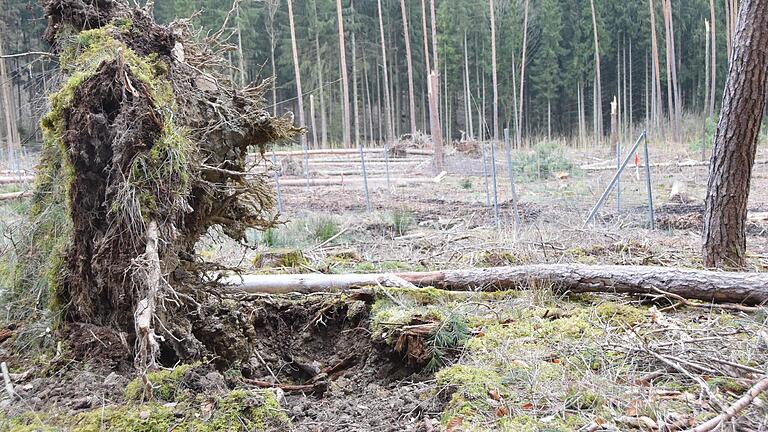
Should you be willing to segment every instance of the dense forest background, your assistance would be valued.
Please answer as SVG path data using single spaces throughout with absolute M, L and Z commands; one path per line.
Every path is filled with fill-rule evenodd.
M 651 12 L 649 0 L 594 0 L 594 20 L 599 38 L 601 103 L 596 104 L 596 79 L 592 5 L 589 0 L 530 0 L 521 136 L 574 138 L 596 129 L 594 106 L 602 106 L 602 121 L 608 126 L 611 100 L 618 96 L 620 123 L 626 137 L 646 123 L 653 87 Z M 492 95 L 491 30 L 489 0 L 435 0 L 435 13 L 440 79 L 440 112 L 443 134 L 457 140 L 471 130 L 477 139 L 491 137 Z M 304 110 L 311 137 L 315 124 L 317 141 L 327 145 L 342 141 L 342 89 L 336 0 L 304 0 L 292 2 L 304 98 Z M 267 91 L 269 107 L 277 114 L 296 110 L 296 87 L 286 0 L 243 0 L 230 26 L 232 45 L 242 44 L 242 59 L 237 49 L 227 53 L 233 66 L 243 65 L 243 75 L 233 69 L 232 80 L 260 80 L 275 75 L 275 92 Z M 352 120 L 364 141 L 382 139 L 384 72 L 377 0 L 341 1 L 351 98 L 356 97 L 359 113 Z M 682 118 L 697 118 L 699 127 L 708 114 L 707 79 L 709 0 L 670 1 L 678 92 Z M 500 127 L 514 127 L 515 98 L 520 87 L 526 0 L 494 0 Z M 399 135 L 411 132 L 407 62 L 401 1 L 381 0 L 394 132 Z M 19 127 L 28 144 L 34 142 L 36 118 L 55 67 L 43 57 L 28 56 L 6 59 L 13 85 Z M 0 13 L 3 21 L 2 43 L 5 54 L 48 49 L 40 38 L 46 24 L 36 0 L 6 0 Z M 429 131 L 422 3 L 418 0 L 404 1 L 412 56 L 416 127 L 421 131 Z M 162 23 L 189 16 L 206 31 L 218 31 L 232 6 L 229 2 L 206 0 L 157 0 L 155 15 Z M 734 0 L 718 0 L 713 3 L 716 20 L 716 105 L 720 100 L 728 64 L 727 29 L 731 23 Z M 653 1 L 660 70 L 662 117 L 668 116 L 667 51 L 664 9 L 667 1 Z M 426 1 L 427 44 L 432 45 L 430 2 Z M 580 106 L 584 118 L 579 122 Z

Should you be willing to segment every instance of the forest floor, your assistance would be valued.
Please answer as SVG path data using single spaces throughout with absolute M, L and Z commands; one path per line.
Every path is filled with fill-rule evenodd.
M 766 310 L 731 310 L 706 306 L 683 306 L 669 298 L 604 295 L 555 295 L 548 286 L 533 286 L 518 292 L 456 293 L 443 291 L 375 288 L 364 292 L 281 296 L 225 294 L 222 327 L 205 331 L 226 333 L 231 326 L 248 328 L 246 342 L 232 336 L 231 351 L 247 348 L 255 353 L 253 360 L 235 366 L 226 361 L 230 353 L 221 352 L 196 365 L 178 365 L 150 376 L 156 386 L 153 402 L 143 401 L 124 337 L 101 327 L 75 326 L 56 331 L 38 323 L 6 323 L 0 333 L 0 359 L 8 363 L 17 398 L 0 399 L 0 430 L 139 430 L 464 431 L 683 430 L 719 414 L 767 372 L 768 330 Z M 268 232 L 251 234 L 252 248 L 243 248 L 212 233 L 197 248 L 202 257 L 255 272 L 271 273 L 408 271 L 541 263 L 624 264 L 701 267 L 700 244 L 707 166 L 653 168 L 657 230 L 648 229 L 644 179 L 632 167 L 622 179 L 622 211 L 617 214 L 613 195 L 592 225 L 582 223 L 610 178 L 611 172 L 568 169 L 568 176 L 530 175 L 517 181 L 522 224 L 518 232 L 513 227 L 505 165 L 499 160 L 500 228 L 496 228 L 493 208 L 486 205 L 480 160 L 455 153 L 448 158 L 448 176 L 439 183 L 371 187 L 372 213 L 367 213 L 360 184 L 282 188 L 286 224 Z M 753 173 L 748 244 L 750 270 L 766 271 L 768 256 L 768 165 L 758 164 Z M 723 430 L 768 431 L 768 402 L 760 398 Z M 575 167 L 609 160 L 608 151 L 569 151 L 560 156 Z M 24 202 L 0 204 L 0 232 L 26 211 Z M 653 163 L 689 160 L 688 150 L 678 152 L 652 145 Z M 674 182 L 685 183 L 687 199 L 669 199 Z M 403 176 L 429 175 L 416 163 L 403 171 Z M 540 169 L 542 158 L 526 161 Z M 548 162 L 558 172 L 567 164 Z M 279 382 L 281 389 L 265 389 Z

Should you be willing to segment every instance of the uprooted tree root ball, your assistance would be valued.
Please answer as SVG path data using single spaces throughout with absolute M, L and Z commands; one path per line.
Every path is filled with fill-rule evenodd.
M 164 340 L 162 352 L 169 362 L 195 360 L 216 349 L 192 330 L 204 327 L 207 305 L 218 300 L 208 293 L 210 271 L 219 267 L 196 256 L 194 248 L 200 237 L 215 226 L 234 240 L 243 241 L 246 229 L 270 227 L 274 222 L 272 189 L 263 175 L 249 172 L 248 152 L 263 152 L 268 144 L 293 138 L 303 131 L 293 126 L 291 117 L 274 118 L 264 109 L 263 84 L 236 87 L 227 79 L 220 55 L 227 47 L 214 36 L 202 41 L 195 40 L 188 21 L 177 21 L 166 27 L 156 24 L 146 10 L 131 8 L 119 0 L 50 0 L 45 7 L 49 25 L 45 36 L 58 56 L 62 78 L 59 90 L 50 97 L 50 110 L 41 123 L 45 139 L 25 240 L 19 243 L 13 270 L 15 292 L 36 291 L 39 306 L 50 306 L 63 322 L 78 322 L 111 327 L 130 335 L 137 333 L 136 350 L 141 366 L 153 365 L 160 352 L 158 340 Z

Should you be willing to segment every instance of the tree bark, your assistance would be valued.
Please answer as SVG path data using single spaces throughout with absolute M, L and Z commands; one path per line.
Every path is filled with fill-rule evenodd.
M 711 159 L 706 204 L 703 248 L 705 265 L 709 267 L 743 267 L 745 263 L 746 247 L 745 225 L 751 173 L 755 159 L 758 138 L 766 102 L 766 79 L 768 75 L 768 0 L 744 0 L 735 33 L 731 65 L 727 80 Z
M 343 17 L 341 0 L 337 0 L 337 14 L 340 56 L 340 68 L 342 84 L 342 89 L 343 129 L 343 145 L 348 148 L 351 147 L 351 118 L 349 92 L 349 84 L 347 71 L 346 56 L 345 40 L 344 36 Z
M 711 88 L 709 104 L 709 117 L 711 118 L 714 113 L 716 87 L 716 55 L 717 51 L 716 46 L 716 21 L 714 5 L 714 0 L 710 0 L 710 14 L 711 36 L 711 53 L 710 51 L 711 59 L 710 63 L 711 71 L 710 69 L 711 77 L 710 84 Z
M 406 53 L 408 85 L 409 107 L 410 131 L 411 135 L 417 131 L 416 120 L 416 114 L 413 75 L 412 54 L 411 49 L 410 34 L 406 9 L 405 0 L 401 0 L 400 3 L 402 15 L 404 37 Z
M 338 275 L 316 274 L 292 275 L 248 275 L 227 277 L 222 282 L 232 288 L 250 292 L 284 293 L 289 292 L 321 292 L 348 289 L 375 285 L 431 287 L 454 291 L 513 290 L 551 285 L 557 292 L 597 292 L 635 294 L 658 294 L 659 290 L 686 298 L 712 302 L 738 303 L 748 305 L 768 303 L 768 273 L 754 273 L 718 272 L 669 267 L 639 266 L 596 266 L 569 264 L 540 264 L 509 267 L 388 274 L 346 274 Z

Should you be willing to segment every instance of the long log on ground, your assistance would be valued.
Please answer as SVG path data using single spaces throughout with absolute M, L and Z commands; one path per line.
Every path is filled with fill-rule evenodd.
M 6 193 L 0 194 L 0 201 L 8 201 L 22 198 L 33 195 L 31 191 L 22 191 L 20 192 L 16 192 Z
M 551 286 L 558 292 L 571 292 L 578 293 L 591 292 L 637 294 L 651 294 L 668 293 L 685 298 L 720 303 L 735 303 L 747 305 L 756 305 L 768 303 L 768 273 L 719 272 L 670 267 L 642 266 L 595 266 L 571 264 L 542 264 L 521 266 L 390 274 L 302 275 L 247 275 L 229 278 L 226 282 L 231 288 L 251 292 L 283 293 L 292 292 L 326 292 L 380 285 L 388 286 L 393 279 L 401 287 L 404 281 L 417 287 L 434 287 L 442 289 L 460 291 L 503 290 L 525 289 L 532 286 Z
M 671 167 L 676 167 L 680 168 L 710 166 L 710 161 L 704 161 L 686 160 L 688 161 L 676 162 L 669 162 L 651 163 L 650 166 L 654 168 Z M 588 171 L 616 171 L 615 161 L 613 166 L 608 163 L 610 162 L 602 162 L 598 164 L 583 165 L 579 167 L 581 170 Z M 764 160 L 759 160 L 755 161 L 755 164 L 768 164 L 768 159 Z M 639 168 L 645 168 L 645 164 L 640 164 Z
M 6 185 L 13 184 L 19 184 L 34 181 L 35 176 L 31 175 L 20 175 L 18 176 L 0 176 L 0 184 Z
M 328 155 L 354 155 L 359 154 L 359 149 L 315 149 L 311 150 L 307 150 L 307 155 L 311 156 Z M 305 153 L 303 150 L 296 150 L 294 151 L 276 151 L 275 154 L 278 157 L 303 157 Z M 429 150 L 413 149 L 406 149 L 402 151 L 407 154 L 418 155 L 424 155 L 428 156 L 434 154 L 434 152 Z M 365 154 L 372 153 L 382 153 L 386 150 L 383 148 L 364 148 L 363 150 Z
M 339 178 L 317 178 L 309 180 L 309 186 L 326 186 L 363 184 L 363 177 L 341 177 Z M 427 177 L 412 177 L 408 178 L 393 178 L 389 181 L 396 186 L 400 186 L 430 183 L 437 183 L 440 181 L 435 178 Z M 280 186 L 307 186 L 307 180 L 296 178 L 294 179 L 279 179 Z M 379 183 L 386 183 L 386 178 L 368 178 L 368 184 Z

